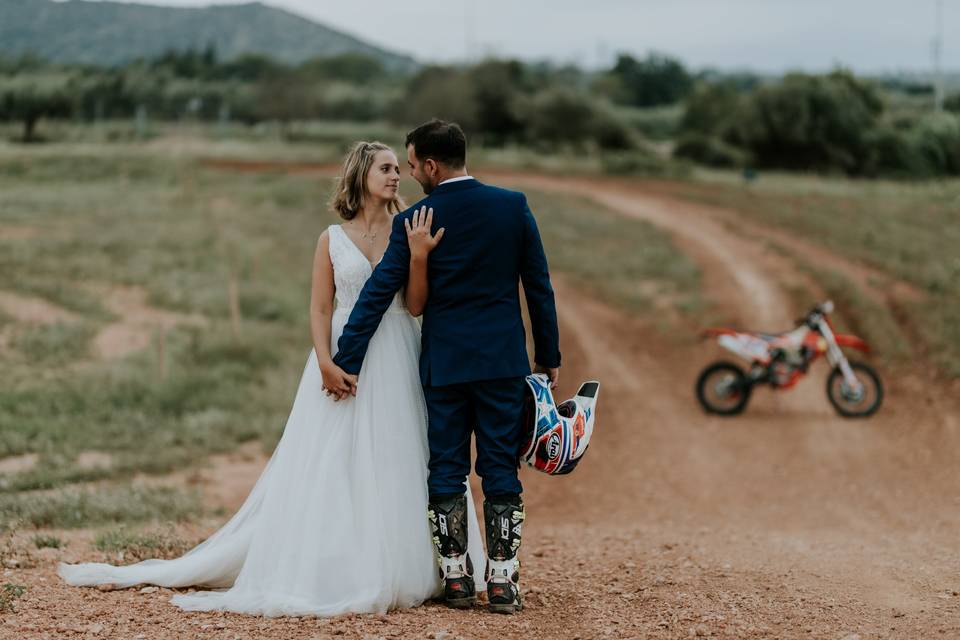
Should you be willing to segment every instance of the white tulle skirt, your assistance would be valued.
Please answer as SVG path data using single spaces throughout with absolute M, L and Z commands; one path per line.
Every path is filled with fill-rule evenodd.
M 70 585 L 113 584 L 121 588 L 145 583 L 169 587 L 202 586 L 221 590 L 175 595 L 171 601 L 182 609 L 196 611 L 222 610 L 270 616 L 335 615 L 350 612 L 379 614 L 390 609 L 415 606 L 438 594 L 440 585 L 428 521 L 426 483 L 428 454 L 425 405 L 417 371 L 420 344 L 418 323 L 408 313 L 391 310 L 385 316 L 371 342 L 360 374 L 357 396 L 336 403 L 325 395 L 315 353 L 311 350 L 282 438 L 245 503 L 222 528 L 178 560 L 149 560 L 127 566 L 92 563 L 59 566 L 59 574 Z M 472 501 L 468 499 L 470 552 L 476 566 L 482 567 L 485 556 Z M 334 315 L 332 340 L 334 348 L 350 310 L 338 310 Z M 478 588 L 483 588 L 482 576 L 477 575 Z

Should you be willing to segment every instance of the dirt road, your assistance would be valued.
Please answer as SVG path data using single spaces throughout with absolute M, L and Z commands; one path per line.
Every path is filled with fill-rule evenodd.
M 826 401 L 822 375 L 808 377 L 794 393 L 782 397 L 760 392 L 744 416 L 732 420 L 707 417 L 696 408 L 691 388 L 697 372 L 716 353 L 664 343 L 641 322 L 587 298 L 557 278 L 565 362 L 562 396 L 587 377 L 602 380 L 599 427 L 587 458 L 574 475 L 555 479 L 524 473 L 528 516 L 523 549 L 526 610 L 513 618 L 450 611 L 436 604 L 384 616 L 268 620 L 235 615 L 183 614 L 167 603 L 171 590 L 106 592 L 63 587 L 52 572 L 56 558 L 84 558 L 83 532 L 66 552 L 45 551 L 38 569 L 5 573 L 2 580 L 28 585 L 18 614 L 0 622 L 0 637 L 53 637 L 59 631 L 77 636 L 131 638 L 321 638 L 325 637 L 540 638 L 891 638 L 960 637 L 959 477 L 956 452 L 960 439 L 960 411 L 954 399 L 918 378 L 887 375 L 888 397 L 883 410 L 870 421 L 845 421 L 835 417 Z M 784 287 L 798 282 L 789 262 L 758 239 L 739 237 L 715 212 L 693 207 L 618 181 L 601 190 L 579 181 L 527 176 L 514 185 L 569 191 L 591 198 L 624 215 L 642 218 L 670 232 L 680 247 L 704 267 L 709 294 L 731 319 L 784 329 L 800 310 L 792 308 Z M 235 486 L 252 485 L 259 467 L 246 460 L 243 472 L 228 474 Z M 244 491 L 231 491 L 226 507 L 234 507 Z

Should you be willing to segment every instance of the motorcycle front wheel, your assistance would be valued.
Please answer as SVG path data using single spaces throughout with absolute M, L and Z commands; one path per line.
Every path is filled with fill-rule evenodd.
M 703 370 L 696 381 L 696 396 L 702 407 L 709 413 L 727 416 L 739 414 L 744 410 L 751 395 L 752 386 L 743 370 L 738 366 L 730 362 L 720 361 L 710 365 Z
M 855 361 L 848 361 L 862 387 L 860 390 L 851 388 L 847 383 L 839 366 L 834 367 L 827 381 L 827 395 L 834 408 L 841 416 L 851 418 L 867 417 L 875 413 L 879 408 L 882 402 L 884 394 L 883 387 L 878 374 L 867 364 Z

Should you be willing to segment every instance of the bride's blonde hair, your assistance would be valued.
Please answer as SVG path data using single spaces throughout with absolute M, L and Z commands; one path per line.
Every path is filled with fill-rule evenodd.
M 367 175 L 373 163 L 376 154 L 381 151 L 393 151 L 389 146 L 377 141 L 372 142 L 358 141 L 345 157 L 341 176 L 338 178 L 336 188 L 330 202 L 331 208 L 346 220 L 351 220 L 357 215 L 367 194 Z M 405 202 L 397 195 L 388 205 L 388 212 L 397 213 L 405 208 Z

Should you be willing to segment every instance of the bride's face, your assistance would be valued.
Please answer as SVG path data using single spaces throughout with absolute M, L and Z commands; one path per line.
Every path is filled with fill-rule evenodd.
M 400 172 L 397 156 L 390 150 L 381 150 L 375 155 L 373 163 L 368 172 L 366 181 L 368 193 L 374 198 L 389 201 L 396 199 L 398 195 Z

